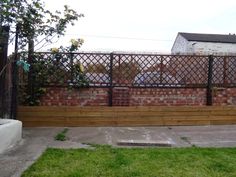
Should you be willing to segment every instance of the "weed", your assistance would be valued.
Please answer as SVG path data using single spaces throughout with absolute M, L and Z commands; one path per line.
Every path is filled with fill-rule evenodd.
M 64 130 L 57 134 L 54 138 L 55 140 L 60 141 L 65 141 L 66 139 L 66 133 L 68 132 L 68 128 L 65 128 Z

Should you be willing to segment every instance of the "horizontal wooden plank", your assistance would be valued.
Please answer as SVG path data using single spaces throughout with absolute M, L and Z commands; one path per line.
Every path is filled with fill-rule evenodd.
M 175 119 L 186 120 L 213 120 L 236 119 L 236 116 L 232 115 L 191 115 L 193 116 L 185 115 L 172 115 L 158 116 L 154 115 L 150 116 L 151 115 L 130 116 L 120 115 L 116 115 L 116 117 L 108 116 L 77 116 L 79 117 L 74 116 L 70 117 L 70 116 L 53 117 L 49 116 L 39 117 L 41 116 L 24 117 L 24 116 L 18 118 L 19 120 L 26 121 L 28 120 L 33 121 L 37 121 L 44 120 L 42 121 L 51 120 L 59 120 L 64 121 L 69 119 L 70 120 L 102 120 L 102 119 L 106 120 L 110 120 L 112 119 L 117 121 L 118 120 L 133 120 L 140 119 L 148 121 L 148 120 L 153 119 L 170 119 L 177 120 Z
M 67 125 L 63 122 L 54 122 L 56 121 L 50 122 L 46 121 L 42 122 L 37 122 L 25 121 L 27 122 L 23 122 L 23 126 L 26 127 L 64 127 Z
M 234 119 L 227 119 L 229 120 L 225 119 L 223 120 L 211 120 L 210 123 L 212 125 L 223 125 L 221 124 L 225 125 L 224 124 L 228 125 L 232 124 L 236 124 L 236 120 Z
M 169 121 L 171 122 L 165 121 L 163 122 L 161 121 L 154 120 L 149 122 L 145 121 L 117 121 L 119 122 L 113 121 L 81 121 L 74 121 L 66 122 L 62 124 L 59 122 L 50 122 L 46 121 L 34 122 L 28 121 L 23 123 L 23 126 L 43 127 L 52 126 L 66 126 L 70 127 L 87 126 L 162 126 L 181 125 L 209 125 L 211 124 L 210 121 L 198 121 Z
M 236 107 L 232 106 L 221 106 L 185 107 L 138 107 L 95 107 L 57 106 L 40 106 L 36 107 L 19 107 L 18 112 L 18 119 L 22 121 L 24 126 L 42 127 L 43 126 L 150 126 L 175 125 L 194 125 L 227 124 L 236 124 Z
M 37 122 L 44 121 L 84 121 L 117 121 L 115 122 L 124 121 L 150 121 L 154 120 L 171 121 L 190 121 L 205 120 L 207 121 L 212 120 L 210 121 L 219 120 L 236 120 L 236 117 L 234 116 L 194 116 L 190 117 L 186 116 L 173 117 L 169 116 L 170 117 L 144 117 L 146 118 L 140 117 L 125 117 L 113 118 L 95 117 L 89 118 L 85 117 L 75 118 L 77 117 L 59 118 L 49 117 L 43 118 L 37 117 L 33 119 L 31 118 L 24 118 L 24 117 L 18 120 L 25 121 L 33 121 Z
M 55 117 L 57 118 L 53 117 L 43 117 L 45 118 L 37 117 L 32 118 L 28 117 L 22 117 L 17 120 L 24 121 L 66 121 L 66 118 L 64 117 L 59 117 L 61 118 Z
M 236 116 L 236 111 L 225 111 L 219 110 L 221 111 L 206 111 L 198 112 L 200 111 L 190 112 L 163 112 L 165 111 L 159 112 L 160 111 L 152 112 L 18 112 L 18 116 L 21 117 L 66 117 L 110 117 L 125 116 L 127 117 L 132 116 L 203 116 L 212 115 L 219 116 L 217 115 L 223 116 L 227 116 L 231 115 L 232 116 Z
M 59 106 L 61 107 L 57 106 L 20 106 L 17 108 L 18 112 L 38 112 L 49 111 L 47 112 L 53 111 L 53 112 L 57 111 L 62 112 L 66 111 L 66 108 L 69 106 Z
M 164 111 L 176 112 L 181 111 L 179 112 L 191 111 L 195 111 L 193 112 L 200 111 L 205 111 L 212 110 L 210 111 L 218 110 L 227 111 L 225 110 L 231 111 L 236 110 L 236 106 L 162 106 L 158 107 L 154 106 L 146 107 L 107 107 L 108 106 L 100 107 L 86 107 L 68 106 L 19 106 L 18 111 L 19 112 L 40 112 L 45 111 L 52 112 L 56 111 L 63 112 L 71 112 L 75 111 L 75 112 L 79 111 L 86 112 L 128 112 L 145 111 L 149 112 L 156 111 Z

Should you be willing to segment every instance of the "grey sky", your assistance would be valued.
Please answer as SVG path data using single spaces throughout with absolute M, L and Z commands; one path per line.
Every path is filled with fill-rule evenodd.
M 186 0 L 180 0 L 176 1 L 172 0 L 165 0 L 161 1 L 155 0 L 75 0 L 62 0 L 58 1 L 52 0 L 45 1 L 47 6 L 52 10 L 60 9 L 65 4 L 66 4 L 84 14 L 84 18 L 79 19 L 75 26 L 69 28 L 67 34 L 56 43 L 47 47 L 57 47 L 62 44 L 65 45 L 72 38 L 83 38 L 85 42 L 81 49 L 87 51 L 148 51 L 165 53 L 169 53 L 175 38 L 178 32 L 214 33 L 226 34 L 231 33 L 235 33 L 236 25 L 234 20 L 236 16 L 236 1 L 232 0 L 200 0 L 196 1 Z

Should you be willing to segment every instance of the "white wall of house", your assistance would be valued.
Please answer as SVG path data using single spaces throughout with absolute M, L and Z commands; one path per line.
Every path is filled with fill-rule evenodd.
M 176 38 L 176 39 L 172 48 L 171 51 L 172 54 L 182 54 L 187 53 L 187 50 L 188 42 L 185 38 L 180 35 L 179 34 Z
M 205 42 L 201 42 L 189 41 L 187 45 L 187 53 L 202 54 L 212 54 L 229 55 L 236 54 L 236 44 L 232 43 L 221 43 Z
M 207 55 L 211 54 L 220 55 L 235 55 L 236 53 L 236 44 L 234 43 L 223 43 L 207 42 L 189 41 L 188 41 L 183 37 L 180 35 L 178 35 L 172 48 L 171 51 L 172 54 L 194 54 Z

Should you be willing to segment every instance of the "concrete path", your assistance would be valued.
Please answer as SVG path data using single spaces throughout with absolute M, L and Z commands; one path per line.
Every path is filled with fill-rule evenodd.
M 85 127 L 70 128 L 66 135 L 69 138 L 63 142 L 53 140 L 55 136 L 65 128 L 23 128 L 23 140 L 15 147 L 3 154 L 0 154 L 0 177 L 17 177 L 37 159 L 47 147 L 64 148 L 91 148 L 87 144 L 107 144 L 117 146 L 117 142 L 128 142 L 127 144 L 134 142 L 141 142 L 142 145 L 148 145 L 149 142 L 152 145 L 157 145 L 163 143 L 169 143 L 174 147 L 189 147 L 193 146 L 204 147 L 236 147 L 236 125 L 228 125 L 222 126 L 183 126 L 161 127 Z

